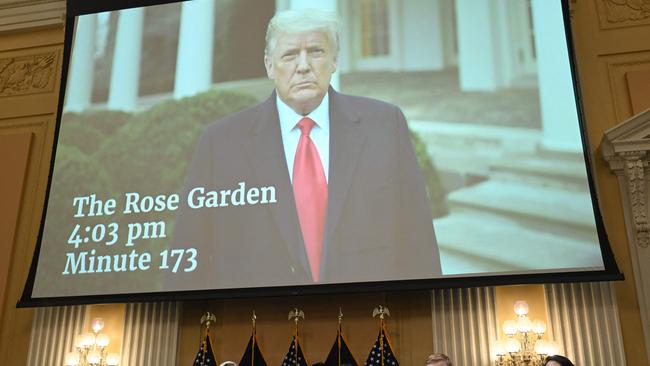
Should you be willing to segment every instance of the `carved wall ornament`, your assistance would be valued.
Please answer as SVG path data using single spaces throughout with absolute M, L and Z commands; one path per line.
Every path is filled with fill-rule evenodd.
M 600 0 L 603 1 L 606 15 L 606 20 L 611 23 L 617 23 L 631 21 L 639 21 L 650 17 L 650 0 Z
M 650 243 L 650 225 L 647 218 L 645 169 L 648 165 L 646 158 L 646 151 L 642 152 L 626 152 L 621 154 L 625 162 L 625 174 L 627 182 L 635 232 L 638 245 L 646 249 Z
M 32 94 L 52 91 L 54 87 L 55 83 L 56 68 L 58 60 L 58 52 L 48 52 L 40 54 L 0 59 L 0 97 L 14 96 Z
M 646 174 L 650 161 L 650 142 L 648 138 L 650 131 L 650 109 L 633 117 L 606 131 L 601 142 L 601 152 L 603 157 L 608 163 L 611 170 L 619 176 L 619 182 L 625 194 L 623 198 L 627 203 L 625 214 L 631 227 L 628 227 L 629 232 L 635 235 L 633 241 L 630 237 L 630 246 L 635 241 L 639 247 L 646 248 L 650 247 L 650 226 L 648 210 L 650 206 L 650 175 Z

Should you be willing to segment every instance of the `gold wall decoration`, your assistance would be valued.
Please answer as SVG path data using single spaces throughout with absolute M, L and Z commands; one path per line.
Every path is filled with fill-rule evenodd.
M 55 52 L 48 52 L 39 54 L 0 59 L 0 97 L 34 94 L 45 92 L 51 92 L 55 84 L 55 78 L 58 61 L 58 54 Z
M 649 24 L 650 24 L 650 0 L 599 0 L 599 15 L 602 28 L 613 28 Z

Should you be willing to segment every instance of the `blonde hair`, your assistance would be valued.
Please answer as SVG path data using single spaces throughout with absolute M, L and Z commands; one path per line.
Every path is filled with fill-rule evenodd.
M 442 362 L 440 361 L 446 362 L 446 366 L 453 366 L 451 361 L 447 355 L 441 353 L 437 353 L 431 355 L 427 357 L 425 364 L 427 365 L 436 363 L 437 362 Z
M 265 55 L 269 56 L 275 47 L 277 40 L 277 36 L 281 33 L 300 33 L 312 31 L 324 31 L 327 35 L 333 48 L 335 56 L 339 53 L 339 19 L 337 13 L 314 9 L 297 9 L 277 12 L 269 22 L 267 29 L 265 40 L 266 40 Z

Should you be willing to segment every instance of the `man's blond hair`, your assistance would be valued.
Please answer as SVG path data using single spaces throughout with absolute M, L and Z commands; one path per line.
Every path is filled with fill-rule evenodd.
M 445 362 L 445 366 L 453 366 L 451 361 L 447 355 L 441 353 L 437 353 L 431 355 L 427 357 L 425 365 L 432 365 L 439 362 Z

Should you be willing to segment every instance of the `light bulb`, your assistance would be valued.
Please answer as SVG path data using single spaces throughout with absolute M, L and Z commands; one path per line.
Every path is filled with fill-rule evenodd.
M 110 342 L 110 339 L 108 335 L 106 334 L 98 334 L 96 338 L 96 342 L 97 346 L 102 347 L 102 348 L 107 347 Z
M 87 333 L 81 336 L 81 340 L 80 342 L 83 348 L 87 348 L 92 346 L 95 342 L 95 337 L 93 333 Z
M 91 327 L 94 333 L 99 333 L 104 327 L 104 321 L 102 318 L 98 317 L 96 318 L 94 318 L 91 324 Z
M 507 353 L 506 350 L 506 342 L 502 340 L 499 340 L 494 343 L 494 352 L 497 357 L 505 355 Z
M 88 353 L 86 359 L 89 364 L 94 365 L 99 364 L 101 360 L 101 356 L 99 352 L 97 351 L 92 351 Z
M 531 331 L 532 327 L 532 323 L 530 319 L 526 317 L 522 317 L 517 320 L 517 330 L 522 333 L 527 333 Z
M 110 354 L 108 354 L 106 361 L 107 366 L 116 366 L 118 365 L 120 360 L 120 356 L 118 354 L 112 353 Z
M 537 354 L 542 355 L 548 355 L 549 350 L 548 352 L 549 347 L 548 342 L 545 340 L 538 340 L 535 344 L 534 349 Z
M 548 354 L 551 355 L 555 355 L 559 353 L 559 346 L 556 342 L 552 341 L 551 341 L 549 342 L 548 343 Z
M 79 363 L 79 355 L 75 352 L 71 352 L 66 355 L 66 366 L 77 366 Z
M 514 311 L 517 315 L 522 316 L 528 314 L 529 310 L 529 306 L 527 302 L 522 300 L 514 302 Z
M 517 331 L 517 323 L 513 320 L 508 320 L 503 323 L 503 324 L 502 328 L 504 333 L 509 336 L 513 336 Z
M 546 331 L 547 328 L 545 322 L 541 320 L 534 320 L 532 325 L 533 331 L 535 334 L 539 335 L 543 335 Z
M 84 334 L 80 334 L 76 336 L 75 341 L 75 346 L 78 348 L 83 348 L 84 346 Z
M 519 341 L 515 339 L 511 338 L 507 340 L 506 341 L 506 346 L 505 344 L 506 351 L 510 353 L 514 353 L 519 352 L 521 346 Z

